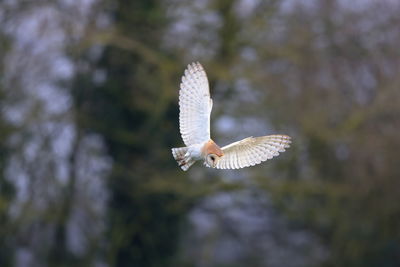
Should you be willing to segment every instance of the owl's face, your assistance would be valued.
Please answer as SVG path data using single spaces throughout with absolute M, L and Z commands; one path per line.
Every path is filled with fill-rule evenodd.
M 217 163 L 220 158 L 218 155 L 211 153 L 206 156 L 206 163 L 209 167 L 213 167 L 213 168 L 215 167 Z
M 216 143 L 210 139 L 210 140 L 205 143 L 202 149 L 202 155 L 204 156 L 205 162 L 204 162 L 206 166 L 215 168 L 216 165 L 218 161 L 224 154 L 218 145 L 214 144 Z

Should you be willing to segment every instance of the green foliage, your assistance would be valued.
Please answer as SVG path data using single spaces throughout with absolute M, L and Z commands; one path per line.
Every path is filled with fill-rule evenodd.
M 173 256 L 179 237 L 180 225 L 190 200 L 170 190 L 158 191 L 144 190 L 145 184 L 161 177 L 170 183 L 174 183 L 182 179 L 174 162 L 170 158 L 168 146 L 179 143 L 179 134 L 176 126 L 178 113 L 176 104 L 169 99 L 163 99 L 164 84 L 160 74 L 163 67 L 147 61 L 140 53 L 119 48 L 111 45 L 105 47 L 101 56 L 93 65 L 93 70 L 103 71 L 106 78 L 103 83 L 97 85 L 86 78 L 91 76 L 85 72 L 77 81 L 74 95 L 78 116 L 79 125 L 86 131 L 100 134 L 105 141 L 107 150 L 113 161 L 113 169 L 108 181 L 110 196 L 108 211 L 108 255 L 106 259 L 111 266 L 167 266 Z M 125 37 L 139 42 L 155 50 L 162 36 L 162 31 L 167 25 L 160 3 L 156 1 L 117 1 L 117 7 L 112 11 L 112 16 L 116 21 L 117 31 Z M 163 113 L 154 114 L 160 106 L 164 106 Z M 171 173 L 168 177 L 164 177 L 165 172 Z
M 11 152 L 7 143 L 10 136 L 15 129 L 6 121 L 3 113 L 0 117 L 0 227 L 0 266 L 11 266 L 14 247 L 13 237 L 12 233 L 14 229 L 11 221 L 8 215 L 10 206 L 15 196 L 15 189 L 13 184 L 7 179 L 5 174 L 7 165 Z M 0 31 L 0 107 L 4 106 L 6 97 L 6 91 L 4 87 L 4 79 L 1 75 L 3 72 L 4 65 L 3 64 L 6 53 L 10 46 L 10 41 L 7 35 Z

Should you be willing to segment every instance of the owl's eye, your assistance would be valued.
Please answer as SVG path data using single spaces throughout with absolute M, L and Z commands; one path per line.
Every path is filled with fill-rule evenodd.
M 217 163 L 218 157 L 214 154 L 208 154 L 206 160 L 207 164 L 211 167 L 215 167 L 216 161 Z

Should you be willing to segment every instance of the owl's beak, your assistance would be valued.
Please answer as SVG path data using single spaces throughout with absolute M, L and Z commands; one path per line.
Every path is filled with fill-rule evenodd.
M 216 161 L 214 161 L 211 165 L 206 161 L 204 161 L 204 165 L 208 167 L 215 168 L 216 166 Z
M 213 168 L 215 168 L 220 158 L 219 157 L 215 159 L 213 163 Z

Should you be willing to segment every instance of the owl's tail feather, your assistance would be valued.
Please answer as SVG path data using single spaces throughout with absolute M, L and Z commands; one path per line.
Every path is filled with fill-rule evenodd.
M 195 162 L 190 156 L 186 155 L 187 151 L 188 151 L 188 147 L 181 147 L 179 148 L 172 148 L 172 153 L 174 158 L 178 163 L 179 167 L 183 168 L 182 169 L 182 170 L 187 171 L 194 163 Z

